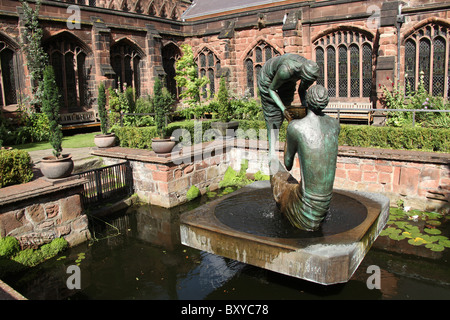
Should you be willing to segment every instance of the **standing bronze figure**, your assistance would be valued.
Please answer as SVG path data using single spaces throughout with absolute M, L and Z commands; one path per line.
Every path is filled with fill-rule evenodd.
M 301 56 L 289 53 L 269 59 L 264 65 L 261 70 L 258 81 L 258 86 L 261 98 L 262 106 L 267 128 L 269 145 L 269 157 L 273 158 L 277 134 L 285 117 L 290 121 L 292 118 L 286 108 L 291 105 L 294 98 L 296 83 L 300 80 L 301 82 L 299 86 L 298 91 L 302 105 L 306 107 L 306 91 L 316 80 L 319 74 L 319 68 L 316 62 L 308 60 Z

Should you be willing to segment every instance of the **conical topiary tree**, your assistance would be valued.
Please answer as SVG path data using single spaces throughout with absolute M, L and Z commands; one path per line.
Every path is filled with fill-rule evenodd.
M 42 110 L 46 115 L 49 121 L 49 140 L 51 145 L 53 149 L 53 153 L 55 157 L 60 158 L 62 150 L 62 138 L 63 136 L 61 126 L 59 123 L 60 115 L 60 97 L 58 89 L 55 78 L 54 71 L 52 66 L 47 66 L 44 71 L 43 78 L 42 106 Z
M 101 82 L 98 89 L 98 109 L 101 125 L 101 131 L 103 134 L 107 134 L 108 129 L 107 122 L 106 99 L 106 93 L 105 86 L 103 82 Z

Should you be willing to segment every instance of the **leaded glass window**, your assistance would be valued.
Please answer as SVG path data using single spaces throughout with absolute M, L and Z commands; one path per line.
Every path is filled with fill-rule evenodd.
M 320 47 L 319 46 L 316 50 L 316 63 L 318 64 L 319 68 L 319 75 L 317 79 L 317 84 L 319 84 L 323 86 L 325 85 L 324 78 L 324 50 Z
M 316 83 L 326 85 L 330 97 L 355 98 L 370 97 L 372 92 L 372 43 L 373 35 L 359 33 L 354 30 L 348 30 L 344 28 L 324 36 L 318 39 L 314 42 L 316 55 L 316 60 L 320 69 L 320 73 Z
M 405 75 L 405 85 L 414 91 L 422 81 L 425 90 L 436 96 L 442 96 L 446 98 L 450 97 L 450 66 L 449 62 L 450 58 L 449 52 L 450 32 L 447 27 L 436 23 L 431 23 L 417 30 L 406 39 L 405 44 L 405 65 L 404 69 Z
M 414 41 L 408 40 L 405 45 L 405 84 L 407 88 L 415 88 L 415 80 L 416 58 L 416 46 Z
M 254 90 L 255 85 L 254 81 L 253 62 L 251 59 L 247 59 L 245 63 L 246 71 L 246 77 L 247 87 L 251 96 L 254 96 L 255 91 Z
M 204 48 L 197 57 L 197 63 L 199 75 L 201 77 L 206 76 L 209 80 L 210 83 L 202 89 L 203 94 L 202 95 L 203 98 L 207 98 L 207 91 L 209 90 L 210 94 L 214 96 L 216 89 L 217 85 L 216 81 L 218 81 L 216 75 L 220 68 L 220 61 L 217 57 L 212 51 L 207 48 Z
M 336 52 L 334 47 L 330 46 L 327 49 L 327 82 L 328 92 L 330 97 L 335 97 L 336 95 Z
M 342 97 L 347 97 L 348 94 L 347 89 L 348 78 L 347 61 L 347 48 L 344 46 L 340 46 L 339 49 L 339 96 Z
M 61 102 L 68 112 L 76 112 L 81 111 L 83 106 L 87 105 L 87 94 L 86 90 L 87 86 L 86 65 L 85 67 L 87 54 L 83 48 L 73 39 L 68 36 L 59 36 L 46 44 L 50 62 L 54 69 L 56 81 L 58 85 L 61 97 Z
M 362 65 L 363 89 L 362 96 L 365 97 L 370 97 L 372 90 L 372 48 L 369 44 L 365 43 L 367 44 L 363 44 L 363 54 Z
M 9 48 L 6 43 L 0 41 L 0 106 L 5 106 L 18 103 L 17 102 L 16 82 L 15 77 L 16 73 L 15 70 L 16 68 L 14 51 Z
M 115 85 L 122 93 L 126 87 L 131 87 L 134 89 L 136 97 L 140 97 L 140 63 L 142 59 L 141 55 L 135 45 L 123 39 L 111 47 L 111 61 L 112 67 L 115 73 Z
M 350 89 L 351 97 L 359 97 L 360 95 L 360 66 L 359 49 L 356 45 L 352 45 L 350 48 Z
M 423 79 L 423 83 L 425 88 L 425 90 L 429 91 L 430 79 L 430 53 L 431 47 L 430 42 L 426 39 L 422 39 L 419 43 L 419 76 L 424 78 Z
M 270 59 L 281 54 L 278 51 L 264 41 L 260 41 L 247 55 L 244 64 L 246 75 L 246 83 L 247 85 L 246 90 L 248 90 L 249 95 L 253 97 L 257 94 L 257 85 L 260 71 L 263 65 Z
M 443 96 L 444 92 L 445 78 L 445 42 L 443 38 L 437 37 L 434 42 L 433 57 L 433 79 L 432 94 L 435 96 Z

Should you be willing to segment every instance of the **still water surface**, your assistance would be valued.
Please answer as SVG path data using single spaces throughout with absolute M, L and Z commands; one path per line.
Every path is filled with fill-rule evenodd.
M 26 297 L 33 300 L 55 299 L 59 300 L 112 299 L 122 300 L 135 299 L 195 299 L 337 299 L 450 299 L 450 283 L 449 248 L 436 254 L 428 250 L 409 252 L 398 250 L 398 242 L 386 240 L 386 236 L 378 239 L 348 283 L 329 286 L 324 286 L 286 276 L 183 246 L 180 242 L 179 229 L 179 215 L 205 202 L 205 198 L 171 210 L 145 205 L 131 208 L 104 218 L 107 223 L 91 218 L 92 231 L 97 240 L 68 250 L 56 257 L 32 269 L 4 280 Z M 69 276 L 67 267 L 78 263 L 81 271 L 81 289 L 68 289 L 66 283 Z M 371 275 L 367 270 L 371 264 L 381 268 L 381 289 L 368 289 L 366 282 Z

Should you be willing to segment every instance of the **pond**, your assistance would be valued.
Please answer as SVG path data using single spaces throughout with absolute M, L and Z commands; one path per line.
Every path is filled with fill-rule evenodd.
M 450 299 L 450 285 L 449 248 L 437 253 L 422 246 L 412 246 L 405 240 L 397 241 L 385 236 L 379 237 L 349 282 L 337 285 L 325 286 L 290 277 L 187 247 L 180 244 L 179 225 L 180 214 L 211 200 L 204 197 L 173 209 L 168 209 L 147 205 L 132 207 L 109 216 L 100 218 L 91 217 L 92 232 L 96 240 L 70 249 L 34 268 L 3 280 L 30 300 L 97 300 L 106 299 L 123 300 L 144 299 L 148 300 L 259 299 L 292 299 L 296 300 L 309 299 Z M 81 289 L 69 289 L 66 282 L 70 275 L 66 269 L 72 265 L 79 265 L 81 277 Z M 380 288 L 369 289 L 367 284 L 372 274 L 370 266 L 376 266 L 380 272 Z M 440 228 L 448 236 L 450 232 L 446 218 Z

